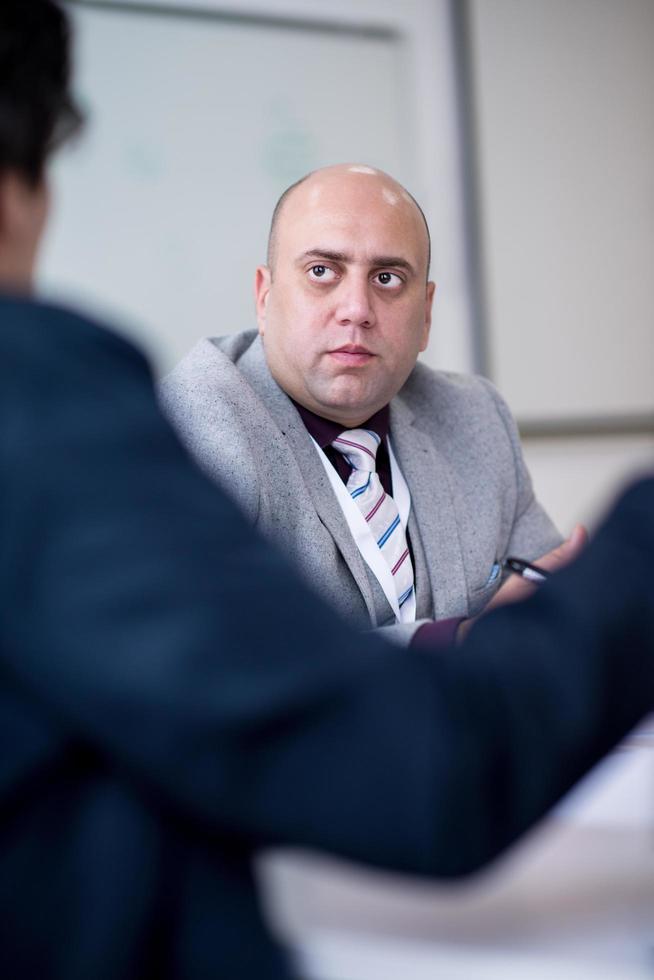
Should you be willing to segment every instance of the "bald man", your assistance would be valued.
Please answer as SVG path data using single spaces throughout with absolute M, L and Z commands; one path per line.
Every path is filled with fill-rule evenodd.
M 435 284 L 429 280 L 430 238 L 424 215 L 411 195 L 389 175 L 363 164 L 344 164 L 315 171 L 288 189 L 277 204 L 271 225 L 267 264 L 256 269 L 255 286 L 258 331 L 202 340 L 162 383 L 163 406 L 199 462 L 237 501 L 255 525 L 284 548 L 315 588 L 360 628 L 382 627 L 400 644 L 449 637 L 464 618 L 477 615 L 501 587 L 501 562 L 509 553 L 534 560 L 560 543 L 560 535 L 535 499 L 512 416 L 494 388 L 484 379 L 434 371 L 415 361 L 428 343 Z

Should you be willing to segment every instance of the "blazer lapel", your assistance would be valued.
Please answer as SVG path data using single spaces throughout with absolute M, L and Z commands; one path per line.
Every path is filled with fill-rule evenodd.
M 467 614 L 467 601 L 462 606 L 460 597 L 468 595 L 461 547 L 447 464 L 430 437 L 420 430 L 419 423 L 401 397 L 397 396 L 391 403 L 390 434 L 394 451 L 411 493 L 411 512 L 409 522 L 409 531 L 412 542 L 420 540 L 427 565 L 426 576 L 417 568 L 418 590 L 418 607 L 425 587 L 424 579 L 430 582 L 435 619 L 443 618 L 447 607 L 459 606 L 461 615 Z
M 261 398 L 286 440 L 304 485 L 298 487 L 298 493 L 306 493 L 322 522 L 331 534 L 362 595 L 373 625 L 377 625 L 377 615 L 371 586 L 363 559 L 353 539 L 313 443 L 300 417 L 289 398 L 272 377 L 268 368 L 261 340 L 258 337 L 238 363 L 238 368 Z

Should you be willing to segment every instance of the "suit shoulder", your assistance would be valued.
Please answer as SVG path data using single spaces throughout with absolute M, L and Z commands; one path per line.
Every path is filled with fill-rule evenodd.
M 168 374 L 162 380 L 160 384 L 162 391 L 167 392 L 176 388 L 212 384 L 217 376 L 236 376 L 240 359 L 250 348 L 258 336 L 256 331 L 252 330 L 222 337 L 205 337 L 198 341 Z
M 214 425 L 225 417 L 231 418 L 236 413 L 241 413 L 254 394 L 239 368 L 239 362 L 252 345 L 258 336 L 256 331 L 248 331 L 226 337 L 209 337 L 201 339 L 161 381 L 159 385 L 160 400 L 170 418 L 183 424 L 189 418 L 195 427 L 203 422 Z
M 259 508 L 259 488 L 251 473 L 259 458 L 261 442 L 270 443 L 270 428 L 272 421 L 262 401 L 240 369 L 240 361 L 250 350 L 258 335 L 255 330 L 223 338 L 205 338 L 197 343 L 176 367 L 161 381 L 158 392 L 161 407 L 186 446 L 206 473 L 234 497 L 252 520 L 256 520 Z
M 35 302 L 28 300 L 1 297 L 0 302 L 0 372 L 8 380 L 27 371 L 28 375 L 42 384 L 54 383 L 77 376 L 88 379 L 111 376 L 113 371 L 118 371 L 126 379 L 132 369 L 141 374 L 150 374 L 148 362 L 142 353 L 127 340 L 98 322 L 64 307 Z
M 58 472 L 62 458 L 73 453 L 73 445 L 82 446 L 85 457 L 96 441 L 111 433 L 106 443 L 106 450 L 143 425 L 159 433 L 163 424 L 157 409 L 149 366 L 143 355 L 127 341 L 98 324 L 66 309 L 26 301 L 1 298 L 0 306 L 0 452 L 8 465 L 25 474 L 36 460 L 44 471 Z
M 443 440 L 449 440 L 452 446 L 462 447 L 466 452 L 471 445 L 496 445 L 500 442 L 508 441 L 517 453 L 518 440 L 517 427 L 508 407 L 493 384 L 481 376 L 435 370 L 418 363 L 399 395 L 399 399 L 415 418 L 420 428 L 443 445 Z
M 416 414 L 437 412 L 442 415 L 463 410 L 472 412 L 478 410 L 487 412 L 490 403 L 503 404 L 501 397 L 490 381 L 478 375 L 436 370 L 419 362 L 416 366 L 400 393 L 402 399 Z

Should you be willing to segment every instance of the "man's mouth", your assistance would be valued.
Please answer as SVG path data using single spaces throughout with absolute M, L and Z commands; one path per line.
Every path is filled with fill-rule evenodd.
M 360 345 L 352 344 L 346 344 L 327 353 L 341 363 L 353 365 L 362 365 L 368 363 L 375 355 L 366 348 Z

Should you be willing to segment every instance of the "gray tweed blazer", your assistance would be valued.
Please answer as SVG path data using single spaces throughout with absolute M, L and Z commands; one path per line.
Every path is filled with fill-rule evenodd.
M 360 555 L 313 444 L 295 408 L 268 372 L 262 342 L 254 330 L 235 335 L 201 340 L 160 385 L 162 407 L 201 466 L 236 500 L 251 521 L 289 555 L 316 590 L 360 628 L 385 627 L 389 637 L 406 644 L 421 621 L 476 614 L 495 592 L 501 581 L 499 563 L 510 552 L 531 560 L 558 544 L 562 538 L 535 498 L 522 455 L 515 424 L 504 402 L 490 383 L 482 378 L 434 371 L 419 363 L 390 407 L 390 438 L 411 494 L 411 511 L 408 528 L 414 557 L 418 623 L 397 625 L 385 596 Z

